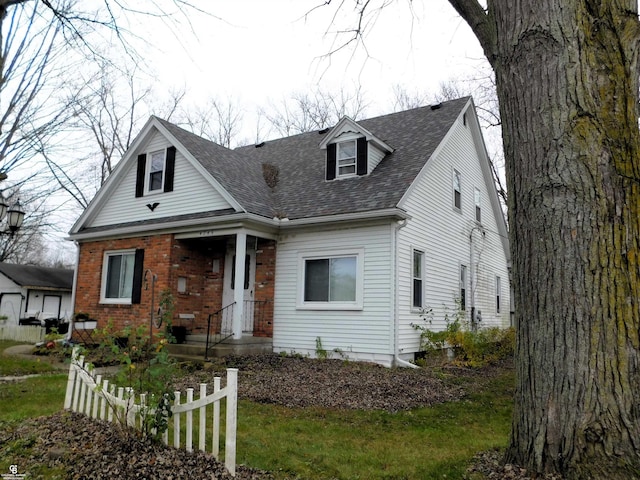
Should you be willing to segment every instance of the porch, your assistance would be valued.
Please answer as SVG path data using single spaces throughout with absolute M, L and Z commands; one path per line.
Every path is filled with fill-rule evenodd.
M 207 353 L 207 336 L 203 334 L 187 334 L 185 343 L 167 345 L 171 356 L 179 361 L 186 361 L 203 362 L 207 358 L 223 357 L 229 355 L 245 355 L 267 353 L 272 353 L 272 338 L 264 337 L 244 336 L 238 339 L 235 339 L 231 337 L 210 347 Z
M 230 344 L 232 339 L 240 344 L 245 343 L 245 337 L 271 337 L 273 329 L 273 293 L 275 273 L 275 240 L 246 234 L 241 232 L 230 235 L 224 232 L 207 232 L 207 235 L 195 238 L 191 235 L 182 234 L 176 235 L 172 249 L 172 278 L 170 283 L 177 286 L 173 292 L 175 303 L 173 325 L 177 327 L 183 339 L 188 335 L 193 343 L 200 343 L 199 339 L 208 336 L 208 346 L 223 343 Z

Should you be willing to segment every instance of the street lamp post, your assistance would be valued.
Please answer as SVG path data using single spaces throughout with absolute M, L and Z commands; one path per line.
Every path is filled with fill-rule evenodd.
M 1 192 L 0 191 L 0 222 L 6 217 L 7 229 L 5 230 L 0 230 L 0 234 L 9 235 L 13 236 L 16 231 L 20 229 L 24 220 L 25 214 L 18 199 L 10 208 Z

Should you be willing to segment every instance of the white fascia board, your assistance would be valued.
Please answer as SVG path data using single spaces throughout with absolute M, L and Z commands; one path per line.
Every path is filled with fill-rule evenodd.
M 194 232 L 211 231 L 215 229 L 233 229 L 253 227 L 253 231 L 258 232 L 265 238 L 276 238 L 278 222 L 276 220 L 263 217 L 254 214 L 238 213 L 219 217 L 204 219 L 179 220 L 168 223 L 125 226 L 117 228 L 92 232 L 72 234 L 66 240 L 80 241 L 119 238 L 129 238 L 153 234 L 175 233 L 184 238 L 196 238 L 204 235 L 193 235 Z
M 344 116 L 326 135 L 319 145 L 319 149 L 326 149 L 328 144 L 332 142 L 335 138 L 346 131 L 355 131 L 365 136 L 368 141 L 373 143 L 381 149 L 388 153 L 393 152 L 394 149 L 385 142 L 376 136 L 371 132 L 359 124 L 348 116 Z
M 279 225 L 280 229 L 288 229 L 305 226 L 310 226 L 363 221 L 378 219 L 389 218 L 399 220 L 406 220 L 412 218 L 407 212 L 398 208 L 390 208 L 392 209 L 375 210 L 371 211 L 333 215 L 304 218 L 291 220 L 285 218 L 279 220 Z
M 240 228 L 249 229 L 257 235 L 266 238 L 277 239 L 279 230 L 287 230 L 302 227 L 309 227 L 336 224 L 354 223 L 387 219 L 400 221 L 412 219 L 410 215 L 404 210 L 395 208 L 363 212 L 305 218 L 292 220 L 275 218 L 271 219 L 248 213 L 237 213 L 215 218 L 182 220 L 158 224 L 134 225 L 93 232 L 71 234 L 66 240 L 76 241 L 101 240 L 116 238 L 129 238 L 153 234 L 175 233 L 177 238 L 199 238 L 209 236 L 218 236 L 236 231 Z

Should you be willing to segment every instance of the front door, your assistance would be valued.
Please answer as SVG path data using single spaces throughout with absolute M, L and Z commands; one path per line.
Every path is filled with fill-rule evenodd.
M 255 247 L 247 245 L 246 254 L 244 262 L 244 284 L 240 287 L 244 288 L 243 323 L 242 329 L 243 333 L 253 333 L 254 309 L 253 301 L 254 297 L 255 274 L 256 264 L 255 260 L 256 256 Z M 223 285 L 223 308 L 233 303 L 234 299 L 234 289 L 236 288 L 235 273 L 235 266 L 236 258 L 234 245 L 228 245 L 225 261 Z

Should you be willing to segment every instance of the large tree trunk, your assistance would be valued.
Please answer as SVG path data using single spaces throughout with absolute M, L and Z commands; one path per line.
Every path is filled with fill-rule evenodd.
M 449 0 L 475 30 L 495 71 L 505 147 L 517 330 L 517 380 L 512 436 L 506 459 L 538 473 L 559 472 L 569 478 L 640 478 L 640 273 L 639 269 L 640 213 L 640 139 L 638 124 L 638 29 L 637 1 L 549 0 L 490 0 L 485 13 L 474 0 Z

